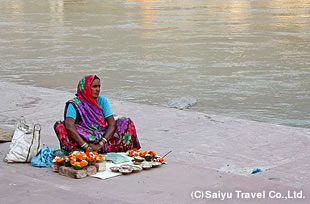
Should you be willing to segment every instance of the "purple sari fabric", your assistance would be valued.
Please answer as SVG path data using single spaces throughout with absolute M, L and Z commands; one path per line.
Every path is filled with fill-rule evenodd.
M 65 115 L 69 103 L 72 103 L 77 111 L 78 115 L 76 122 L 75 127 L 82 138 L 89 143 L 93 143 L 98 144 L 104 134 L 107 127 L 104 117 L 101 111 L 97 108 L 86 102 L 84 104 L 79 98 L 75 98 L 67 102 L 65 110 Z M 124 152 L 130 149 L 134 148 L 141 149 L 140 143 L 137 136 L 135 126 L 131 119 L 127 117 L 122 117 L 116 120 L 117 127 L 112 137 L 108 141 L 105 145 L 102 152 Z M 76 149 L 80 148 L 74 140 L 69 137 L 64 126 L 64 122 L 59 121 L 54 124 L 54 129 L 58 138 L 60 142 L 61 149 L 69 150 Z
M 85 100 L 79 98 L 75 98 L 69 101 L 68 101 L 66 105 L 65 112 L 66 113 L 69 103 L 73 104 L 76 110 L 79 117 L 75 126 L 76 129 L 82 138 L 87 142 L 91 142 L 97 144 L 99 143 L 103 136 L 105 132 L 107 124 L 106 124 L 104 115 L 103 114 L 101 110 L 91 104 L 90 104 Z

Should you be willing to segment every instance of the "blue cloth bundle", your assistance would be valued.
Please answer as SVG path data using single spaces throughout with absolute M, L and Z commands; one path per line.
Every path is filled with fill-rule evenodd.
M 54 158 L 55 149 L 53 148 L 49 148 L 48 146 L 44 145 L 43 146 L 39 154 L 31 159 L 31 164 L 32 166 L 41 167 L 51 167 L 53 163 L 52 160 L 53 156 Z

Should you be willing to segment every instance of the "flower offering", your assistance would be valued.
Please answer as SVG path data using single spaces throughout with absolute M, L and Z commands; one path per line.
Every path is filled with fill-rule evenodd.
M 133 149 L 127 150 L 127 152 L 126 152 L 128 156 L 132 157 L 135 156 L 140 156 L 136 154 L 139 154 L 139 150 L 136 148 Z
M 145 159 L 146 161 L 161 162 L 161 163 L 164 162 L 164 159 L 161 157 L 157 155 L 155 151 L 147 151 L 141 152 L 136 149 L 131 149 L 127 151 L 127 155 L 133 157 L 138 158 L 136 157 L 141 157 Z
M 91 164 L 95 164 L 98 161 L 104 161 L 105 159 L 106 158 L 102 155 L 100 155 L 96 152 L 90 152 L 88 149 L 86 152 L 82 152 L 78 151 L 71 152 L 69 156 L 61 157 L 57 156 L 53 158 L 52 162 L 57 163 L 61 165 L 67 166 L 71 166 L 75 169 L 78 170 L 82 169 Z

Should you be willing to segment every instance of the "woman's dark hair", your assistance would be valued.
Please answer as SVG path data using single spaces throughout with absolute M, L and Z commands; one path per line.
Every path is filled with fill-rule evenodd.
M 95 75 L 93 80 L 97 79 L 101 80 L 100 79 L 97 75 Z

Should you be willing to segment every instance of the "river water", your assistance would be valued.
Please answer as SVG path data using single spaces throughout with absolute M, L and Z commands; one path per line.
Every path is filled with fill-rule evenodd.
M 194 96 L 199 102 L 191 110 L 291 126 L 310 128 L 310 1 L 305 0 L 93 0 L 0 0 L 0 80 L 64 90 L 74 92 L 78 81 L 82 75 L 94 73 L 102 79 L 102 94 L 113 99 L 166 106 L 170 99 L 183 96 Z

